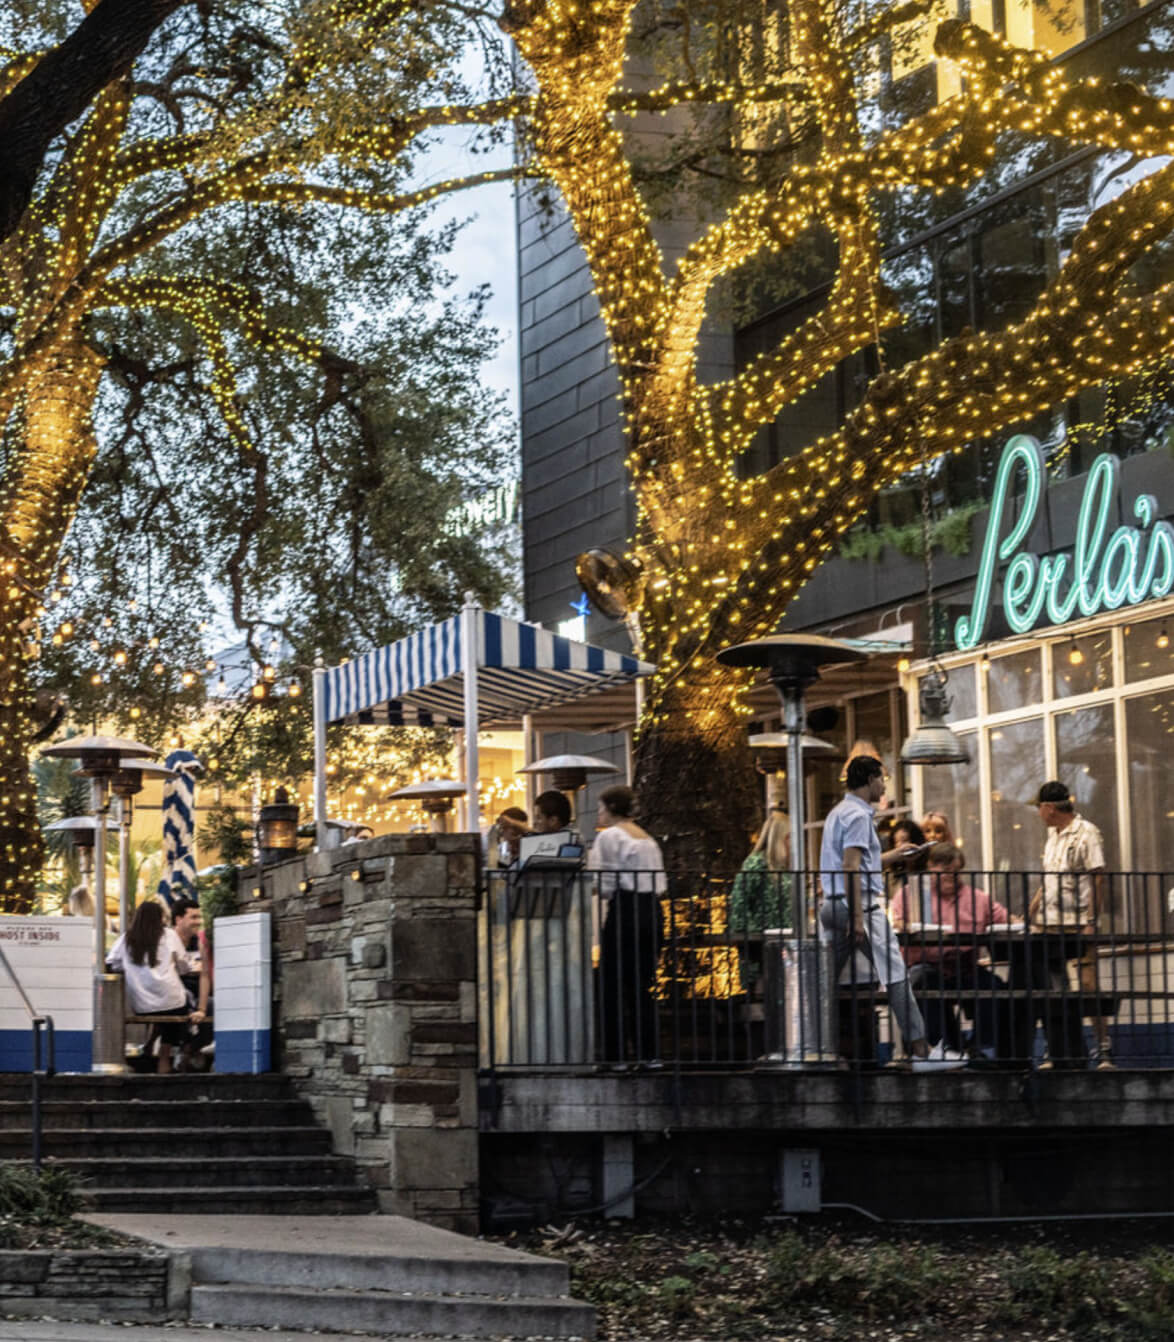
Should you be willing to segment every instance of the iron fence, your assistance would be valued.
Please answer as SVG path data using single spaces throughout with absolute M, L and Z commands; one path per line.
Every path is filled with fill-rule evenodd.
M 826 899 L 817 872 L 757 872 L 730 879 L 646 872 L 626 874 L 612 896 L 602 895 L 597 875 L 579 869 L 487 872 L 480 941 L 480 1049 L 486 1069 L 599 1069 L 905 1066 L 911 1041 L 901 1036 L 920 1025 L 929 1041 L 979 1067 L 1174 1067 L 1174 872 L 1100 873 L 1086 885 L 1038 872 L 931 872 L 878 878 L 876 898 Z M 904 980 L 912 989 L 918 1015 L 903 1015 Z

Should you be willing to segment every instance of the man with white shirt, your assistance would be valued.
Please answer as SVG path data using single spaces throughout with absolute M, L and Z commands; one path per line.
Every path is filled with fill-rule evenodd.
M 829 813 L 824 826 L 820 860 L 820 878 L 824 895 L 819 917 L 826 936 L 835 940 L 836 980 L 857 945 L 867 954 L 880 981 L 886 985 L 892 1011 L 917 1071 L 956 1069 L 965 1065 L 965 1060 L 938 1044 L 931 1050 L 920 1010 L 909 984 L 905 962 L 883 907 L 884 889 L 882 866 L 908 857 L 908 851 L 900 848 L 882 856 L 874 818 L 874 807 L 884 793 L 884 770 L 880 760 L 864 754 L 849 761 L 844 799 Z
M 1096 825 L 1076 812 L 1068 786 L 1056 780 L 1041 785 L 1035 805 L 1047 832 L 1042 858 L 1043 883 L 1030 901 L 1029 918 L 1033 929 L 1045 933 L 1096 936 L 1098 918 L 1105 904 L 1105 861 L 1102 835 Z M 1066 1010 L 1052 1009 L 1053 1024 L 1048 1028 L 1049 1059 L 1083 1066 L 1087 1052 L 1075 1002 L 1064 1002 Z M 1099 1068 L 1112 1068 L 1108 1023 L 1100 1010 L 1095 946 L 1080 958 L 1078 969 L 1079 990 L 1092 1004 Z M 1051 992 L 1064 1000 L 1068 987 L 1065 947 L 1062 938 L 1059 946 L 1050 948 L 1046 965 Z

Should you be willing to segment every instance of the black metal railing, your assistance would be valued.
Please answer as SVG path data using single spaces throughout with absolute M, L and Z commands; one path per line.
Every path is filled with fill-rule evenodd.
M 32 1160 L 34 1168 L 39 1170 L 42 1162 L 42 1081 L 55 1074 L 55 1045 L 54 1022 L 50 1015 L 37 1013 L 4 952 L 0 948 L 0 964 L 14 987 L 30 1022 L 32 1051 L 31 1078 L 31 1122 Z
M 755 872 L 731 879 L 627 873 L 609 897 L 596 874 L 578 870 L 488 872 L 481 931 L 481 1065 L 493 1069 L 907 1065 L 919 1030 L 935 1048 L 978 1066 L 1087 1068 L 1097 1066 L 1174 1067 L 1174 872 L 1118 872 L 1072 877 L 1036 872 L 932 872 L 877 876 L 859 902 L 826 893 L 818 872 Z

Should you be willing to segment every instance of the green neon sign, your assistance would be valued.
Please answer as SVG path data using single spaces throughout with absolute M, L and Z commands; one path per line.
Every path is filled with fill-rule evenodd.
M 1119 482 L 1119 460 L 1108 453 L 1098 456 L 1087 475 L 1072 552 L 1039 557 L 1022 547 L 1034 528 L 1047 479 L 1040 443 L 1029 435 L 1018 435 L 1008 440 L 999 466 L 971 611 L 955 623 L 955 641 L 958 651 L 971 650 L 983 640 L 989 619 L 994 582 L 999 563 L 1006 562 L 1002 591 L 1003 616 L 1014 633 L 1027 633 L 1044 619 L 1053 625 L 1165 596 L 1174 588 L 1174 526 L 1157 518 L 1157 505 L 1153 495 L 1139 494 L 1132 508 L 1138 524 L 1109 530 L 1110 517 L 1115 513 Z M 1012 484 L 1018 470 L 1024 473 L 1024 498 L 1017 518 L 1000 540 Z

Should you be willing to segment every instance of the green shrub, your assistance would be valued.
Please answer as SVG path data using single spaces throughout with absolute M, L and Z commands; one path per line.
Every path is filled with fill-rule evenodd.
M 1007 1259 L 1002 1275 L 1007 1294 L 991 1311 L 996 1322 L 1010 1324 L 1030 1321 L 1051 1327 L 1065 1327 L 1081 1338 L 1109 1338 L 1117 1335 L 1113 1320 L 1120 1311 L 1112 1267 L 1085 1253 L 1066 1257 L 1047 1245 L 1025 1247 Z
M 0 1164 L 0 1217 L 7 1217 L 22 1222 L 44 1225 L 69 1221 L 84 1204 L 85 1199 L 80 1180 L 69 1171 L 51 1165 L 43 1167 L 39 1173 L 26 1164 Z
M 944 1294 L 952 1294 L 952 1274 L 934 1254 L 918 1244 L 876 1244 L 861 1252 L 833 1239 L 824 1244 L 809 1246 L 796 1234 L 781 1236 L 768 1263 L 767 1281 L 777 1303 L 806 1303 L 830 1310 L 844 1310 L 870 1319 L 923 1318 L 934 1313 L 937 1300 Z
M 1141 1276 L 1139 1287 L 1128 1295 L 1122 1305 L 1126 1321 L 1122 1334 L 1133 1342 L 1165 1342 L 1174 1336 L 1174 1253 L 1166 1249 L 1152 1249 L 1139 1259 L 1136 1266 Z

